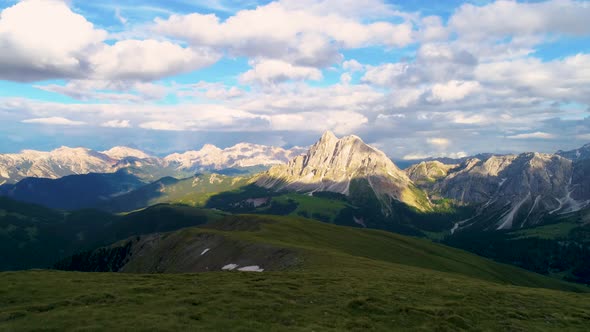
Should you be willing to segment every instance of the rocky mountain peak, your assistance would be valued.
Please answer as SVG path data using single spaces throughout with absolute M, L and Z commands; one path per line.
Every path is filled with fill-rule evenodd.
M 117 146 L 108 150 L 100 152 L 114 159 L 121 159 L 131 157 L 142 159 L 146 159 L 151 157 L 151 156 L 140 150 L 127 147 L 123 146 Z
M 260 177 L 257 184 L 263 187 L 279 190 L 285 190 L 301 192 L 330 191 L 354 196 L 353 192 L 359 185 L 369 187 L 381 201 L 387 204 L 392 199 L 397 200 L 419 208 L 423 207 L 411 190 L 413 186 L 412 181 L 382 152 L 366 144 L 357 136 L 347 136 L 339 139 L 330 132 L 326 132 L 308 151 L 305 155 L 297 156 L 285 165 L 274 166 Z
M 204 153 L 221 153 L 223 150 L 214 145 L 210 144 L 204 144 L 202 148 L 199 151 L 199 152 Z

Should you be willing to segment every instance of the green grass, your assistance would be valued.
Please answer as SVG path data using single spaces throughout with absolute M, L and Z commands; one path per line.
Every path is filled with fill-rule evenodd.
M 513 232 L 509 233 L 516 236 L 515 239 L 530 237 L 535 237 L 543 239 L 550 239 L 563 238 L 567 237 L 571 230 L 572 230 L 580 225 L 572 222 L 563 222 L 561 223 L 553 224 L 526 229 Z
M 579 290 L 588 288 L 555 280 L 508 265 L 496 263 L 464 251 L 433 243 L 427 240 L 395 234 L 383 231 L 337 226 L 299 218 L 270 216 L 264 217 L 250 216 L 250 218 L 275 221 L 271 223 L 262 223 L 259 232 L 225 232 L 225 236 L 253 242 L 265 243 L 308 251 L 305 258 L 307 268 L 314 270 L 330 269 L 348 265 L 355 266 L 357 258 L 364 258 L 380 262 L 392 263 L 461 274 L 494 282 L 560 289 Z
M 318 197 L 293 193 L 290 193 L 271 198 L 274 201 L 283 204 L 287 204 L 290 200 L 297 203 L 297 208 L 288 215 L 295 216 L 307 215 L 309 217 L 320 216 L 324 216 L 329 219 L 330 222 L 334 222 L 339 213 L 345 208 L 350 205 L 341 200 Z
M 575 294 L 548 290 L 507 286 L 404 266 L 392 266 L 387 269 L 377 269 L 369 263 L 355 267 L 324 272 L 279 272 L 265 273 L 213 272 L 195 274 L 165 275 L 148 275 L 38 271 L 0 273 L 0 330 L 69 330 L 82 328 L 86 330 L 209 330 L 223 331 L 331 331 L 350 330 L 356 331 L 417 330 L 500 330 L 533 331 L 556 330 L 586 330 L 590 319 L 590 297 L 586 294 Z
M 586 330 L 590 321 L 590 293 L 567 292 L 562 290 L 589 291 L 585 287 L 562 282 L 487 260 L 468 253 L 419 239 L 378 231 L 342 227 L 298 218 L 255 215 L 251 216 L 231 216 L 213 223 L 205 228 L 192 228 L 175 231 L 179 238 L 206 233 L 218 234 L 232 240 L 288 248 L 299 253 L 302 262 L 289 270 L 254 273 L 232 272 L 210 272 L 191 274 L 149 274 L 57 272 L 40 270 L 0 273 L 0 330 L 111 330 L 318 331 L 457 330 L 505 330 L 528 331 L 561 330 Z M 538 287 L 556 288 L 560 291 Z

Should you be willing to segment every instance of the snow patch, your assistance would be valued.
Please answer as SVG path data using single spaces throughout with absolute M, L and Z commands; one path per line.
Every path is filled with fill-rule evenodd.
M 202 256 L 203 255 L 207 253 L 210 249 L 211 248 L 208 248 L 204 249 L 200 255 Z
M 508 178 L 502 178 L 499 183 L 498 186 L 499 187 L 500 187 L 505 183 Z
M 252 265 L 254 266 L 246 266 L 239 268 L 238 267 L 238 271 L 249 272 L 263 272 L 264 270 L 265 269 L 261 268 L 257 265 Z
M 222 270 L 231 270 L 229 271 L 236 269 L 238 266 L 238 264 L 228 264 L 224 266 L 223 265 Z

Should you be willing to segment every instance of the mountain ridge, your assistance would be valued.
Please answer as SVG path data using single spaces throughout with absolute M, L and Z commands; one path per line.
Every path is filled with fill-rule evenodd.
M 123 146 L 116 146 L 108 150 L 97 151 L 82 147 L 73 148 L 64 146 L 49 151 L 23 150 L 19 153 L 0 154 L 0 185 L 8 183 L 15 183 L 27 177 L 32 177 L 56 179 L 67 175 L 97 173 L 112 173 L 124 168 L 133 167 L 138 174 L 154 181 L 158 178 L 150 177 L 150 173 L 158 173 L 159 177 L 176 175 L 189 176 L 197 171 L 266 166 L 284 163 L 296 154 L 301 153 L 303 148 L 295 147 L 289 149 L 249 143 L 239 143 L 233 146 L 223 149 L 218 148 L 210 144 L 205 144 L 201 150 L 192 150 L 181 153 L 174 153 L 161 158 L 146 153 L 140 150 Z
M 383 207 L 386 211 L 390 209 L 390 204 L 392 200 L 403 202 L 420 210 L 429 209 L 428 205 L 421 202 L 414 194 L 412 190 L 414 186 L 409 177 L 401 170 L 381 151 L 364 143 L 358 136 L 353 135 L 337 138 L 333 133 L 328 131 L 312 146 L 305 155 L 300 155 L 292 159 L 286 164 L 274 166 L 260 176 L 256 184 L 262 187 L 271 189 L 310 193 L 318 191 L 328 191 L 353 196 L 357 186 L 365 186 L 382 202 Z

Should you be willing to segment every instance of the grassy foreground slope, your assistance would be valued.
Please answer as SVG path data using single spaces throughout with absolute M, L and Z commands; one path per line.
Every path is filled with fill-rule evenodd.
M 30 271 L 0 273 L 0 330 L 59 330 L 81 328 L 91 330 L 182 330 L 309 331 L 420 329 L 436 330 L 585 330 L 590 322 L 590 294 L 563 291 L 567 290 L 588 291 L 582 286 L 568 284 L 427 241 L 384 232 L 341 227 L 293 217 L 259 216 L 229 216 L 202 227 L 185 229 L 162 235 L 162 240 L 176 235 L 182 239 L 209 233 L 232 240 L 287 248 L 300 254 L 300 265 L 282 271 L 248 272 L 219 271 L 190 274 L 149 274 Z M 213 248 L 205 257 L 218 249 Z
M 411 330 L 419 329 L 448 331 L 469 330 L 514 330 L 521 331 L 566 330 L 586 331 L 590 320 L 590 296 L 584 294 L 502 285 L 462 276 L 395 264 L 379 267 L 368 261 L 357 266 L 318 272 L 212 272 L 192 274 L 157 274 L 93 273 L 40 271 L 8 272 L 0 274 L 0 330 L 69 330 L 77 328 L 88 330 L 179 330 L 266 331 Z

